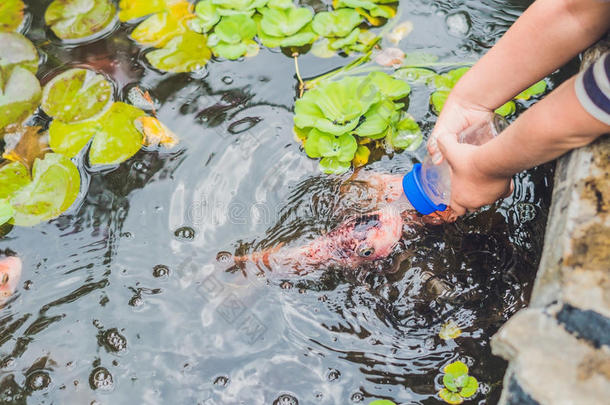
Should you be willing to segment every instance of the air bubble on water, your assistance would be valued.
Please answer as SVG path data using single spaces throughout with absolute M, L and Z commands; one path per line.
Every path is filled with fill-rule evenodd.
M 216 260 L 221 263 L 227 263 L 231 260 L 232 256 L 232 255 L 230 252 L 222 251 L 218 253 L 216 257 Z
M 273 403 L 273 405 L 298 405 L 298 401 L 297 398 L 289 394 L 281 394 Z
M 153 267 L 153 276 L 156 278 L 166 278 L 168 277 L 170 273 L 170 269 L 165 265 L 157 265 Z
M 97 367 L 91 372 L 89 379 L 90 387 L 95 390 L 99 390 L 108 391 L 113 388 L 113 377 L 107 369 L 103 367 Z
M 352 394 L 351 398 L 350 398 L 352 402 L 357 403 L 362 402 L 364 399 L 364 397 L 362 393 L 358 392 L 353 394 Z
M 341 374 L 338 370 L 334 369 L 329 369 L 329 371 L 327 374 L 327 380 L 330 381 L 334 381 L 339 379 L 341 375 Z
M 228 85 L 233 83 L 233 79 L 229 76 L 225 76 L 220 80 L 224 81 L 222 82 Z
M 195 237 L 195 231 L 192 227 L 184 226 L 179 228 L 174 231 L 174 235 L 178 240 L 187 241 L 192 241 Z
M 125 350 L 127 346 L 127 340 L 115 327 L 104 332 L 101 337 L 101 344 L 110 352 L 120 352 Z
M 51 381 L 51 377 L 47 373 L 43 371 L 36 371 L 27 376 L 26 383 L 27 387 L 34 391 L 42 390 L 46 388 L 50 385 Z
M 462 11 L 461 11 L 447 15 L 445 20 L 447 25 L 449 34 L 459 37 L 463 37 L 467 35 L 470 30 L 471 23 L 469 15 Z

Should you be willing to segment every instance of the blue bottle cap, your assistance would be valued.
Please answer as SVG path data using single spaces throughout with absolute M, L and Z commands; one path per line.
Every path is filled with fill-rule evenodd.
M 443 211 L 448 207 L 444 204 L 435 204 L 426 194 L 423 189 L 421 181 L 421 163 L 416 163 L 412 170 L 403 177 L 403 190 L 411 205 L 421 214 L 426 215 L 436 211 Z

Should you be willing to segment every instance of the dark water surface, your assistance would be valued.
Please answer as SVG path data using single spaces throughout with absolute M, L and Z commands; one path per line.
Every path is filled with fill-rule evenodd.
M 56 220 L 30 228 L 16 228 L 0 241 L 0 249 L 11 249 L 24 260 L 23 285 L 0 313 L 0 403 L 109 404 L 330 404 L 369 403 L 372 398 L 386 398 L 402 404 L 440 404 L 436 395 L 442 384 L 439 369 L 455 359 L 466 362 L 482 387 L 471 403 L 497 403 L 506 363 L 490 353 L 489 338 L 508 317 L 527 303 L 539 257 L 552 186 L 552 167 L 544 166 L 519 175 L 513 197 L 449 225 L 423 228 L 406 236 L 412 255 L 394 275 L 370 274 L 362 281 L 336 270 L 287 282 L 269 275 L 222 271 L 230 254 L 251 252 L 281 242 L 297 245 L 333 228 L 339 220 L 338 179 L 321 175 L 292 138 L 292 109 L 297 92 L 292 58 L 263 48 L 257 57 L 237 62 L 211 62 L 205 74 L 162 74 L 147 67 L 141 49 L 126 36 L 131 27 L 124 25 L 98 41 L 78 46 L 61 45 L 44 26 L 41 15 L 50 1 L 27 1 L 32 18 L 26 35 L 37 44 L 44 59 L 38 74 L 43 83 L 66 64 L 86 66 L 105 72 L 116 84 L 116 99 L 123 99 L 135 83 L 158 99 L 158 117 L 180 137 L 180 145 L 169 153 L 142 151 L 113 171 L 82 173 L 90 189 L 77 205 Z M 456 1 L 402 0 L 399 20 L 412 20 L 416 29 L 401 43 L 402 49 L 435 53 L 444 61 L 476 60 L 510 26 L 529 1 Z M 428 110 L 429 89 L 414 87 L 408 111 L 429 131 L 436 119 Z M 348 63 L 350 58 L 321 59 L 308 54 L 300 57 L 301 74 L 310 78 Z M 406 172 L 416 155 L 406 152 L 394 155 L 378 154 L 371 166 L 382 171 Z M 422 286 L 420 274 L 427 270 L 456 288 L 456 297 L 438 300 Z M 472 25 L 466 37 L 450 35 L 445 20 L 447 13 L 467 12 Z M 464 332 L 458 339 L 445 341 L 437 337 L 442 323 L 455 320 Z M 551 77 L 556 85 L 567 71 Z M 318 10 L 324 3 L 309 1 Z

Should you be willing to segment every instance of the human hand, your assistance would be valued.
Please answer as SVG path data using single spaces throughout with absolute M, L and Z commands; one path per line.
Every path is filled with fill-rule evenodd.
M 447 161 L 451 169 L 451 196 L 450 207 L 458 217 L 463 214 L 494 202 L 499 199 L 509 196 L 513 190 L 512 177 L 498 176 L 480 169 L 480 161 L 485 158 L 481 153 L 479 146 L 458 143 L 456 136 L 444 131 L 437 140 L 439 150 Z
M 438 137 L 442 134 L 447 134 L 452 136 L 457 140 L 458 135 L 464 130 L 471 126 L 483 121 L 489 120 L 493 112 L 489 109 L 481 105 L 475 104 L 460 98 L 454 91 L 449 96 L 445 104 L 427 143 L 428 152 L 435 164 L 439 164 L 442 161 L 443 157 L 438 148 L 437 143 Z

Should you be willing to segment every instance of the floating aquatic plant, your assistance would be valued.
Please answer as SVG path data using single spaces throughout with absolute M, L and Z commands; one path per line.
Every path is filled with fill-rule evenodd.
M 422 135 L 418 125 L 411 117 L 405 115 L 401 110 L 405 105 L 397 101 L 408 96 L 410 89 L 409 85 L 382 72 L 373 72 L 366 76 L 348 76 L 336 81 L 325 82 L 304 94 L 295 104 L 295 130 L 304 143 L 305 151 L 310 158 L 321 158 L 319 166 L 323 172 L 338 174 L 349 170 L 351 165 L 360 166 L 366 163 L 370 154 L 369 148 L 358 144 L 357 138 L 364 142 L 385 138 L 387 145 L 398 149 L 415 148 L 421 143 Z
M 0 31 L 6 32 L 9 31 L 16 31 L 20 26 L 23 21 L 24 17 L 24 10 L 25 6 L 22 0 L 3 0 L 0 4 Z
M 45 22 L 58 37 L 65 40 L 72 40 L 90 36 L 106 28 L 114 19 L 116 12 L 114 4 L 109 0 L 54 0 L 48 7 L 45 13 Z
M 458 325 L 455 321 L 451 320 L 443 324 L 439 333 L 439 337 L 444 340 L 454 339 L 460 336 L 462 332 Z
M 470 69 L 464 66 L 463 68 L 455 69 L 443 74 L 433 76 L 432 82 L 436 90 L 430 95 L 430 103 L 435 113 L 439 114 L 443 107 L 451 90 L 462 76 Z M 541 80 L 515 96 L 514 100 L 527 100 L 534 96 L 542 95 L 546 90 L 547 86 L 545 81 Z M 495 112 L 503 116 L 507 116 L 516 112 L 516 103 L 512 100 L 510 100 L 495 110 Z
M 292 6 L 286 8 L 280 3 L 279 8 L 270 6 L 260 9 L 261 16 L 257 19 L 259 26 L 259 30 L 258 34 L 262 44 L 268 47 L 299 47 L 313 42 L 318 37 L 312 30 L 310 24 L 313 17 L 313 13 L 309 8 Z
M 233 60 L 237 59 L 247 54 L 256 54 L 258 51 L 258 44 L 252 39 L 256 36 L 257 28 L 255 23 L 249 15 L 241 14 L 236 14 L 223 17 L 216 27 L 214 33 L 210 35 L 209 39 L 212 50 L 216 56 L 218 56 Z
M 471 397 L 478 391 L 478 382 L 476 378 L 468 375 L 468 367 L 462 361 L 456 361 L 444 367 L 443 383 L 445 387 L 439 391 L 439 396 L 446 402 L 450 404 L 461 404 L 465 398 Z
M 208 37 L 192 31 L 188 26 L 195 18 L 192 5 L 187 0 L 121 0 L 119 4 L 119 19 L 124 22 L 130 21 L 147 16 L 131 33 L 131 37 L 140 44 L 160 48 L 147 53 L 146 58 L 152 66 L 159 70 L 171 72 L 190 72 L 198 70 L 205 66 L 211 57 L 211 52 L 208 46 Z
M 395 402 L 394 402 L 390 400 L 374 400 L 368 405 L 396 405 Z
M 75 201 L 80 189 L 80 175 L 78 169 L 70 159 L 60 154 L 54 153 L 46 153 L 42 159 L 38 158 L 34 161 L 31 173 L 21 162 L 11 162 L 0 167 L 0 199 L 10 204 L 13 214 L 9 222 L 21 226 L 32 226 L 44 221 L 57 217 L 71 206 Z M 6 208 L 7 212 L 12 211 Z
M 77 68 L 68 70 L 56 76 L 45 85 L 41 105 L 43 110 L 50 116 L 66 123 L 82 121 L 100 113 L 112 100 L 112 86 L 105 77 L 90 70 Z
M 0 131 L 8 125 L 21 123 L 37 109 L 41 97 L 41 88 L 38 80 L 35 75 L 38 63 L 38 53 L 30 41 L 20 33 L 0 33 L 0 42 L 2 46 L 0 50 Z

